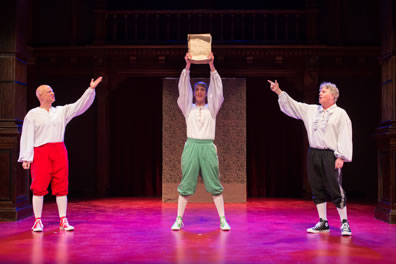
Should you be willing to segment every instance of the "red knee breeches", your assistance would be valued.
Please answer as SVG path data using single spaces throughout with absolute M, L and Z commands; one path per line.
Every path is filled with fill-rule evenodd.
M 48 187 L 51 182 L 52 195 L 63 196 L 68 194 L 68 160 L 66 147 L 62 141 L 58 143 L 50 143 L 34 148 L 34 158 L 31 164 L 31 172 L 32 180 L 31 189 L 34 195 L 43 196 L 48 193 Z

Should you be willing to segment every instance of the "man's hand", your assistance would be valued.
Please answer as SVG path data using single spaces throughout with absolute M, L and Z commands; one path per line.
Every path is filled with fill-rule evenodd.
M 100 82 L 101 82 L 103 78 L 101 77 L 97 78 L 96 80 L 92 79 L 91 80 L 90 84 L 90 88 L 95 89 Z
M 25 169 L 29 169 L 30 167 L 30 163 L 32 162 L 24 161 L 23 160 L 22 167 Z
M 192 58 L 191 54 L 190 53 L 186 53 L 185 57 L 184 58 L 186 62 L 186 66 L 185 69 L 188 70 L 190 69 L 191 63 L 190 59 Z
M 278 96 L 282 91 L 279 86 L 279 84 L 276 79 L 275 82 L 273 82 L 269 80 L 267 81 L 270 83 L 270 87 L 272 91 L 276 93 Z
M 343 159 L 339 158 L 337 158 L 335 162 L 335 169 L 339 169 L 343 167 L 344 161 Z
M 214 56 L 212 52 L 208 55 L 210 70 L 211 68 L 211 72 L 215 71 L 214 60 Z

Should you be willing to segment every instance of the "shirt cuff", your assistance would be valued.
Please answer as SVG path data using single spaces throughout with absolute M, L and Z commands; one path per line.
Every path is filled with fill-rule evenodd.
M 345 156 L 338 152 L 334 152 L 335 157 L 338 158 L 342 159 L 344 162 L 350 162 L 352 161 Z

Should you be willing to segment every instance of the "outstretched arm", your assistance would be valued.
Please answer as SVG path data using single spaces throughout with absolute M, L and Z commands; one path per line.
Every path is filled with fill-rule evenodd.
M 282 94 L 282 91 L 279 86 L 279 84 L 276 79 L 275 82 L 273 82 L 269 80 L 267 81 L 270 83 L 270 87 L 272 91 L 276 93 L 278 96 L 281 92 Z
M 309 106 L 308 104 L 298 102 L 291 98 L 287 93 L 282 91 L 279 86 L 279 84 L 276 79 L 275 82 L 268 80 L 269 81 L 271 90 L 278 95 L 279 98 L 278 103 L 279 101 L 280 110 L 287 115 L 293 118 L 304 120 L 307 111 Z
M 103 77 L 100 77 L 95 80 L 91 78 L 90 87 L 86 90 L 79 100 L 72 104 L 65 105 L 65 118 L 66 124 L 73 118 L 85 112 L 92 104 L 94 100 L 95 96 L 95 90 L 98 84 L 102 81 Z
M 90 84 L 90 88 L 95 89 L 100 82 L 102 81 L 103 77 L 100 77 L 95 80 L 92 78 Z

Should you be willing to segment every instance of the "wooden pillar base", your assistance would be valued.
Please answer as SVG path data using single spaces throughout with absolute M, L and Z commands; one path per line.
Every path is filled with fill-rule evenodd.
M 376 205 L 378 206 L 375 209 L 375 218 L 387 222 L 387 223 L 396 224 L 396 210 L 393 210 L 389 208 L 385 208 L 380 205 Z
M 21 127 L 22 125 L 20 121 L 13 119 L 0 119 L 0 221 L 15 221 L 32 215 L 32 207 L 30 204 L 29 175 L 27 171 L 22 168 L 21 164 L 17 162 L 19 154 L 19 143 Z
M 23 219 L 32 216 L 32 206 L 29 204 L 22 207 L 16 207 L 11 206 L 9 207 L 0 205 L 0 221 L 15 221 Z
M 375 212 L 375 217 L 389 223 L 396 223 L 396 120 L 384 122 L 381 126 L 376 129 L 376 138 L 378 157 L 378 203 Z

